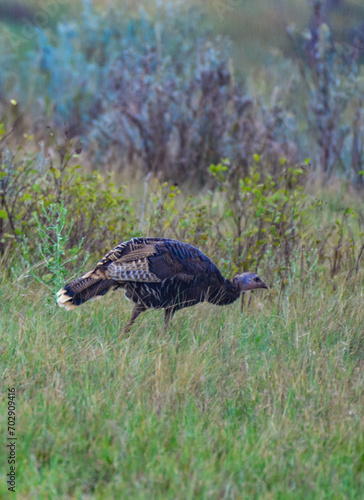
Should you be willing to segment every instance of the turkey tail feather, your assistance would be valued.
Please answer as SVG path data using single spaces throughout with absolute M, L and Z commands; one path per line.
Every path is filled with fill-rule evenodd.
M 57 293 L 58 298 L 57 302 L 60 307 L 64 307 L 68 310 L 71 310 L 89 300 L 96 299 L 106 294 L 111 289 L 115 289 L 118 285 L 113 279 L 104 279 L 99 277 L 92 272 L 90 272 L 80 278 L 74 280 L 69 283 Z

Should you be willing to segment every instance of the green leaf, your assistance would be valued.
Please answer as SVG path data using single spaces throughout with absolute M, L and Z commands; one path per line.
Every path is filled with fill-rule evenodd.
M 3 219 L 8 219 L 8 215 L 7 215 L 6 211 L 2 210 L 0 210 L 0 218 Z

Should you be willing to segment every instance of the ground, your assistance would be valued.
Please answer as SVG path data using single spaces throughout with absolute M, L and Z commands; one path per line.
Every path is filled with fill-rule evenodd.
M 132 307 L 118 291 L 99 301 L 87 303 L 75 312 L 66 312 L 55 305 L 50 294 L 32 284 L 26 287 L 21 281 L 10 284 L 4 277 L 0 288 L 1 314 L 0 319 L 3 390 L 4 399 L 8 386 L 16 389 L 16 490 L 19 498 L 130 498 L 210 499 L 267 498 L 277 499 L 324 498 L 361 498 L 364 485 L 364 428 L 362 287 L 351 282 L 336 288 L 311 281 L 303 289 L 298 276 L 280 296 L 277 290 L 256 293 L 242 316 L 239 303 L 222 308 L 205 304 L 177 313 L 169 334 L 164 333 L 161 311 L 150 311 L 143 315 L 127 339 L 119 335 Z M 1 495 L 7 494 L 5 481 L 1 481 Z M 2 422 L 6 418 L 3 403 Z

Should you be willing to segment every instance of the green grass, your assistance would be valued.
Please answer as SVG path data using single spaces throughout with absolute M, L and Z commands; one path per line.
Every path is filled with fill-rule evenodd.
M 304 296 L 298 279 L 281 299 L 278 310 L 278 292 L 256 293 L 243 318 L 238 304 L 222 308 L 204 305 L 177 313 L 170 334 L 163 333 L 161 312 L 148 312 L 138 321 L 129 338 L 121 340 L 119 333 L 130 312 L 130 304 L 117 292 L 99 301 L 86 304 L 74 313 L 68 313 L 49 302 L 45 293 L 31 285 L 25 289 L 4 280 L 0 287 L 1 374 L 4 380 L 3 397 L 9 387 L 16 387 L 17 451 L 17 497 L 22 499 L 87 498 L 125 498 L 212 499 L 223 498 L 322 499 L 361 498 L 364 486 L 364 447 L 363 296 L 362 287 L 339 287 L 335 292 L 330 285 L 307 285 Z M 8 493 L 2 476 L 0 497 Z M 5 427 L 4 399 L 0 418 Z

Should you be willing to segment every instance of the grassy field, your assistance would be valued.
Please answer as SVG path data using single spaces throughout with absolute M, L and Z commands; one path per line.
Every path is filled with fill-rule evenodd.
M 120 332 L 130 313 L 130 304 L 117 292 L 99 301 L 86 304 L 74 313 L 68 313 L 55 306 L 47 293 L 31 284 L 26 288 L 3 279 L 0 288 L 1 375 L 3 379 L 2 429 L 6 426 L 4 402 L 8 386 L 16 388 L 16 424 L 17 446 L 16 483 L 17 499 L 83 498 L 126 498 L 215 499 L 220 498 L 323 499 L 362 498 L 364 483 L 364 455 L 363 288 L 339 277 L 337 290 L 308 276 L 304 291 L 298 277 L 287 287 L 278 304 L 278 292 L 268 276 L 262 276 L 273 288 L 268 292 L 257 293 L 242 316 L 239 304 L 222 308 L 204 305 L 177 313 L 169 335 L 163 332 L 161 312 L 148 312 L 138 321 L 129 338 L 121 339 Z M 0 497 L 10 496 L 2 477 Z M 9 467 L 3 463 L 2 472 Z

